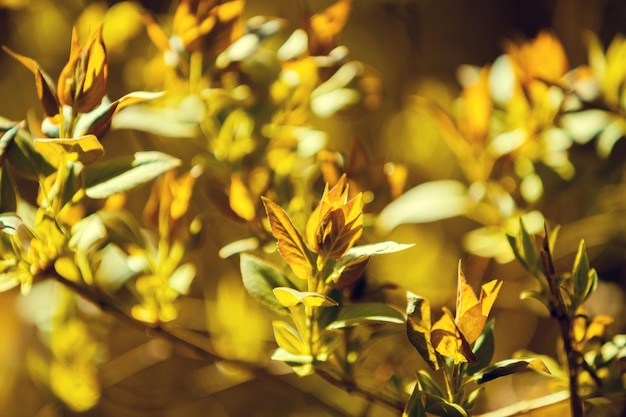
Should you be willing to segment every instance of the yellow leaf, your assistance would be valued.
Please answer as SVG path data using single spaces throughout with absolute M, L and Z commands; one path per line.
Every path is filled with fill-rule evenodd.
M 301 303 L 308 307 L 324 307 L 337 305 L 336 301 L 323 294 L 312 292 L 303 292 L 287 287 L 278 287 L 273 289 L 273 292 L 281 304 L 282 305 L 289 308 Z
M 265 197 L 261 197 L 265 207 L 268 218 L 273 234 L 277 240 L 278 249 L 281 255 L 289 265 L 296 276 L 302 279 L 307 279 L 313 275 L 313 265 L 309 256 L 309 251 L 306 247 L 302 238 L 295 228 L 285 211 L 278 205 Z
M 483 285 L 481 289 L 480 299 L 478 299 L 470 285 L 468 285 L 461 268 L 461 263 L 459 260 L 458 269 L 457 306 L 455 321 L 468 343 L 473 344 L 483 331 L 487 318 L 502 285 L 502 281 L 493 280 Z
M 467 362 L 477 365 L 478 361 L 473 353 L 471 346 L 463 335 L 458 326 L 457 326 L 450 310 L 444 307 L 443 310 L 444 314 L 432 327 L 431 337 L 432 343 L 438 353 L 442 355 L 453 359 L 455 364 Z
M 345 25 L 348 19 L 351 10 L 352 0 L 338 0 L 327 8 L 311 17 L 310 22 L 311 31 L 310 36 L 310 55 L 324 55 L 330 52 L 335 47 L 335 40 Z
M 238 216 L 247 221 L 251 221 L 255 219 L 256 215 L 256 209 L 249 192 L 238 173 L 233 173 L 231 176 L 231 180 L 229 196 L 229 203 L 231 208 Z
M 36 150 L 45 156 L 50 163 L 57 167 L 64 161 L 68 160 L 79 161 L 86 165 L 92 163 L 104 154 L 104 149 L 98 139 L 93 135 L 86 135 L 78 138 L 65 138 L 35 139 L 34 142 Z

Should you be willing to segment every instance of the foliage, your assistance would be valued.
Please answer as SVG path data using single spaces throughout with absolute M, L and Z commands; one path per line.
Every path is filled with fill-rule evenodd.
M 566 389 L 572 416 L 617 414 L 624 401 L 626 340 L 619 308 L 608 312 L 599 299 L 607 287 L 624 297 L 620 285 L 608 286 L 612 265 L 597 254 L 623 244 L 624 180 L 621 139 L 625 134 L 625 40 L 617 35 L 605 51 L 596 35 L 585 34 L 589 63 L 571 67 L 562 42 L 550 31 L 540 31 L 531 39 L 505 40 L 502 54 L 485 67 L 462 66 L 458 72 L 461 90 L 453 104 L 434 96 L 393 92 L 402 108 L 390 109 L 385 72 L 356 59 L 344 42 L 352 14 L 366 6 L 350 0 L 336 0 L 320 7 L 294 1 L 297 18 L 264 16 L 253 1 L 176 0 L 169 9 L 132 2 L 69 2 L 64 6 L 41 0 L 53 27 L 68 29 L 69 57 L 56 63 L 57 49 L 43 53 L 11 33 L 1 60 L 8 69 L 32 74 L 39 111 L 19 104 L 17 121 L 0 118 L 0 290 L 12 303 L 0 303 L 3 314 L 21 326 L 0 325 L 10 343 L 22 367 L 0 368 L 0 399 L 14 415 L 138 415 L 124 401 L 152 411 L 183 402 L 159 395 L 158 383 L 185 395 L 188 404 L 207 398 L 211 407 L 189 405 L 191 414 L 336 415 L 471 416 L 516 401 L 543 410 L 523 395 L 502 401 L 493 380 L 537 384 L 555 393 Z M 559 337 L 515 345 L 506 342 L 517 330 L 498 325 L 512 311 L 521 312 L 527 329 L 547 314 L 557 326 Z M 18 411 L 1 392 L 17 393 L 25 386 L 34 401 Z M 410 132 L 390 139 L 367 124 L 382 118 L 389 127 Z M 420 140 L 433 144 L 431 158 L 402 152 Z M 0 2 L 0 7 L 35 7 L 28 1 Z M 562 273 L 558 249 L 573 259 Z M 33 28 L 32 36 L 47 42 L 41 29 Z M 458 260 L 455 286 L 449 269 Z M 19 100 L 29 95 L 20 87 Z

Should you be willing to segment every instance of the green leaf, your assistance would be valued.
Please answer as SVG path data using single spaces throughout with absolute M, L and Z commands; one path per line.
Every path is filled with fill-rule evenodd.
M 413 293 L 407 292 L 407 335 L 409 340 L 417 350 L 425 361 L 433 370 L 437 370 L 439 367 L 435 350 L 431 340 L 432 321 L 431 316 L 431 311 L 429 301 Z
M 468 417 L 468 413 L 464 408 L 457 404 L 449 402 L 445 398 L 427 393 L 424 393 L 425 399 L 425 404 L 426 412 L 439 416 L 444 417 Z
M 57 170 L 39 153 L 35 150 L 33 142 L 28 138 L 21 134 L 17 134 L 14 139 L 14 146 L 8 147 L 7 159 L 10 164 L 22 175 L 28 179 L 33 180 L 38 180 L 42 177 L 46 177 Z
M 359 303 L 342 306 L 336 319 L 326 327 L 329 329 L 338 329 L 368 323 L 387 323 L 402 324 L 406 321 L 404 315 L 399 311 L 383 303 Z
M 491 362 L 495 350 L 494 325 L 494 320 L 488 320 L 483 331 L 474 344 L 473 351 L 478 361 L 478 365 L 468 365 L 467 371 L 467 375 L 472 375 L 488 366 Z
M 279 287 L 291 287 L 292 283 L 278 270 L 270 264 L 250 254 L 242 254 L 240 258 L 240 269 L 244 286 L 249 293 L 262 304 L 274 311 L 280 314 L 288 315 L 288 310 L 278 302 L 278 300 L 274 294 L 273 289 Z
M 530 272 L 534 274 L 537 271 L 539 259 L 539 255 L 533 238 L 527 231 L 525 227 L 521 218 L 520 219 L 519 243 L 521 243 L 522 255 L 525 262 Z
M 0 126 L 0 132 L 2 133 L 0 136 L 0 167 L 2 166 L 8 152 L 8 150 L 11 146 L 13 142 L 15 137 L 22 126 L 22 123 L 16 124 L 11 123 L 8 127 Z
M 586 252 L 584 240 L 581 240 L 579 246 L 574 262 L 572 273 L 574 295 L 578 304 L 581 304 L 588 299 L 595 289 L 597 285 L 597 274 L 594 270 L 590 268 L 589 261 Z
M 529 370 L 550 374 L 549 370 L 545 364 L 541 359 L 533 358 L 519 360 L 517 359 L 509 359 L 501 361 L 489 367 L 482 372 L 474 375 L 474 379 L 479 385 L 501 377 Z
M 93 199 L 103 199 L 115 194 L 125 192 L 139 185 L 147 182 L 157 177 L 167 171 L 180 165 L 181 161 L 175 157 L 156 151 L 136 152 L 133 156 L 123 157 L 110 161 L 85 167 L 85 191 L 87 196 Z
M 419 381 L 415 386 L 407 404 L 403 412 L 402 417 L 427 417 L 425 406 L 425 398 L 420 386 Z
M 15 189 L 12 181 L 10 177 L 9 170 L 0 168 L 0 212 L 13 212 L 17 210 L 17 199 Z
M 471 410 L 474 406 L 480 395 L 484 390 L 484 387 L 479 387 L 469 393 L 467 397 L 467 398 L 462 405 L 465 410 Z
M 438 385 L 432 378 L 430 374 L 424 370 L 419 370 L 417 374 L 418 381 L 422 388 L 422 390 L 433 395 L 441 397 L 445 395 Z

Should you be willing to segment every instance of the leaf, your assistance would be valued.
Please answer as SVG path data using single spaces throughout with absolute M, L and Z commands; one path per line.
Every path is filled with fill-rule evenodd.
M 241 254 L 240 261 L 240 268 L 244 286 L 249 293 L 262 304 L 274 311 L 280 314 L 288 314 L 288 312 L 282 304 L 277 299 L 272 290 L 278 287 L 292 287 L 291 282 L 279 271 L 275 267 L 264 261 L 250 254 Z
M 297 277 L 303 279 L 309 279 L 313 274 L 313 265 L 309 256 L 309 252 L 301 236 L 297 231 L 286 213 L 280 206 L 265 197 L 261 197 L 265 207 L 273 235 L 277 240 L 278 249 L 282 257 L 289 265 Z
M 35 76 L 38 97 L 44 109 L 46 116 L 51 117 L 55 116 L 59 111 L 60 106 L 57 97 L 57 93 L 55 88 L 55 84 L 51 77 L 41 68 L 37 62 L 32 59 L 16 53 L 3 45 L 2 48 L 6 52 L 32 72 Z
M 349 259 L 394 253 L 405 250 L 414 246 L 414 244 L 404 244 L 393 241 L 385 241 L 377 243 L 352 247 L 346 254 L 344 258 L 349 258 Z
M 125 192 L 141 184 L 145 183 L 174 168 L 181 164 L 180 160 L 169 155 L 156 151 L 138 152 L 131 156 L 122 157 L 114 160 L 90 166 L 85 169 L 85 192 L 88 197 L 94 199 L 103 199 L 115 194 Z
M 509 359 L 497 362 L 497 363 L 489 367 L 482 372 L 474 375 L 474 379 L 479 385 L 501 377 L 529 370 L 534 370 L 543 373 L 550 374 L 550 371 L 541 359 L 533 358 L 519 360 L 517 359 Z
M 403 412 L 402 417 L 427 417 L 425 406 L 425 397 L 418 382 L 415 386 L 407 404 Z
M 430 303 L 424 298 L 412 293 L 407 292 L 407 335 L 409 340 L 429 366 L 434 370 L 439 369 L 437 357 L 431 338 L 432 325 Z
M 443 308 L 444 313 L 440 319 L 433 324 L 431 333 L 432 343 L 436 351 L 442 355 L 453 359 L 455 364 L 467 362 L 474 365 L 479 362 L 472 351 L 471 346 L 455 322 L 450 310 Z
M 16 192 L 8 170 L 0 167 L 0 212 L 15 212 L 17 209 L 17 201 Z
M 305 355 L 308 353 L 300 334 L 293 327 L 282 321 L 273 321 L 272 323 L 275 339 L 279 347 L 292 354 L 297 355 Z
M 376 323 L 385 323 L 404 324 L 405 318 L 402 313 L 386 304 L 380 303 L 359 303 L 342 306 L 336 319 L 325 328 L 330 329 L 337 329 L 364 324 L 369 322 Z
M 293 307 L 300 303 L 301 303 L 308 307 L 326 307 L 339 305 L 336 301 L 325 295 L 313 292 L 303 292 L 287 287 L 278 287 L 273 289 L 273 292 L 281 305 L 287 307 Z
M 235 172 L 231 175 L 231 179 L 229 195 L 229 203 L 230 207 L 238 216 L 247 221 L 251 221 L 255 219 L 256 215 L 256 208 L 251 197 L 250 193 L 243 182 L 240 174 Z
M 17 134 L 19 130 L 23 125 L 23 123 L 19 123 L 14 125 L 9 125 L 9 127 L 0 126 L 0 132 L 2 133 L 0 136 L 0 167 L 2 167 L 7 154 L 9 149 L 13 143 L 14 139 Z
M 358 280 L 364 273 L 369 262 L 369 257 L 361 257 L 354 260 L 344 265 L 339 268 L 339 276 L 335 278 L 335 284 L 337 288 L 345 288 L 349 286 Z
M 411 223 L 426 223 L 454 217 L 466 214 L 473 203 L 467 194 L 467 188 L 465 184 L 454 180 L 440 180 L 421 184 L 409 190 L 385 207 L 378 217 L 376 227 L 385 233 L 402 224 Z
M 455 322 L 461 332 L 469 344 L 473 344 L 483 331 L 488 316 L 502 285 L 502 281 L 492 280 L 482 285 L 481 290 L 480 298 L 477 298 L 472 288 L 467 282 L 461 268 L 461 261 L 459 261 L 458 268 L 457 303 Z
M 432 378 L 430 374 L 424 370 L 419 370 L 417 373 L 417 377 L 423 391 L 443 398 L 445 394 L 443 392 L 437 384 Z
M 457 404 L 449 402 L 445 398 L 427 393 L 424 393 L 425 399 L 425 404 L 426 412 L 439 416 L 444 417 L 468 417 L 467 411 Z
M 488 321 L 482 333 L 475 342 L 473 349 L 474 355 L 476 356 L 478 363 L 477 365 L 469 365 L 467 369 L 467 375 L 472 375 L 482 369 L 486 368 L 490 364 L 494 354 L 495 349 L 494 324 L 494 319 Z
M 39 153 L 35 150 L 33 142 L 28 138 L 18 133 L 14 139 L 14 146 L 9 147 L 7 155 L 7 160 L 12 166 L 16 168 L 19 173 L 28 179 L 33 180 L 38 180 L 42 177 L 46 177 L 57 170 Z
M 186 263 L 178 266 L 174 271 L 169 278 L 168 281 L 170 287 L 180 294 L 185 294 L 185 295 L 189 293 L 189 288 L 192 282 L 196 275 L 196 267 L 191 263 Z
M 579 246 L 574 262 L 572 272 L 574 296 L 575 296 L 579 304 L 581 304 L 589 298 L 597 286 L 597 274 L 594 270 L 590 268 L 589 261 L 586 252 L 584 240 L 581 240 Z
M 92 163 L 104 154 L 104 149 L 98 140 L 94 135 L 87 135 L 82 137 L 65 139 L 66 138 L 43 138 L 34 140 L 35 149 L 46 157 L 47 160 L 57 167 L 66 160 L 79 161 L 86 165 Z

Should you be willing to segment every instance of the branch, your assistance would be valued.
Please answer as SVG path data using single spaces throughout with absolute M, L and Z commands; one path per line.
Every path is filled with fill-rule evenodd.
M 100 310 L 114 317 L 121 322 L 125 323 L 151 337 L 159 337 L 169 341 L 176 345 L 181 346 L 191 351 L 201 359 L 213 362 L 226 362 L 244 368 L 256 378 L 267 378 L 280 385 L 296 391 L 309 400 L 318 404 L 332 415 L 343 417 L 349 417 L 346 411 L 325 401 L 317 396 L 289 383 L 279 376 L 269 373 L 266 369 L 247 362 L 224 358 L 210 350 L 205 338 L 194 332 L 181 328 L 172 328 L 164 327 L 160 324 L 152 324 L 139 321 L 128 315 L 117 306 L 114 298 L 95 289 L 67 279 L 61 276 L 51 268 L 41 273 L 41 276 L 57 281 L 81 297 L 98 306 Z
M 548 230 L 546 226 L 541 256 L 544 270 L 549 287 L 550 293 L 550 305 L 551 315 L 558 320 L 560 327 L 560 331 L 568 363 L 570 401 L 572 417 L 583 417 L 583 402 L 578 392 L 578 381 L 579 353 L 574 347 L 574 343 L 573 322 L 568 314 L 556 276 L 552 257 L 549 246 Z

